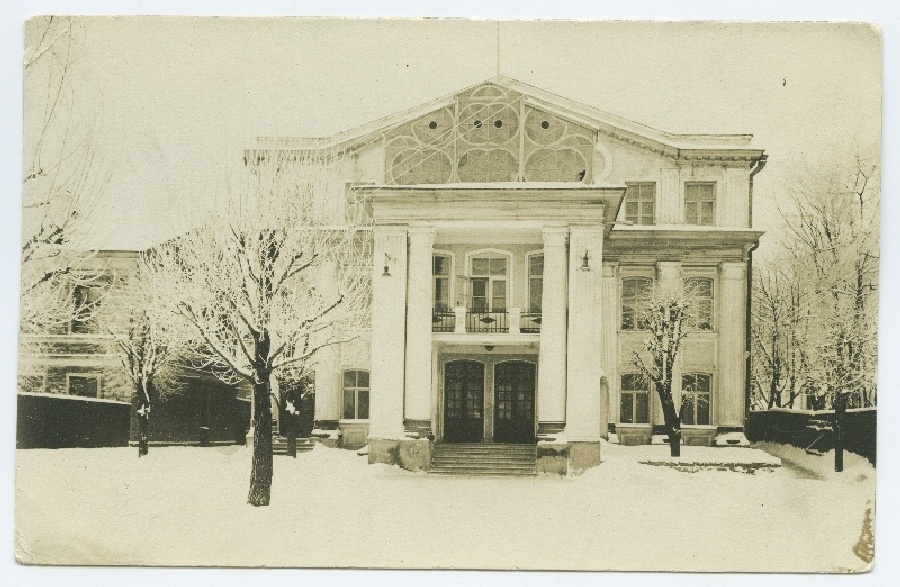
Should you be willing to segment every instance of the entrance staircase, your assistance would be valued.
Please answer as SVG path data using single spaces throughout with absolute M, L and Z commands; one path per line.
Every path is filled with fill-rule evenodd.
M 273 455 L 287 455 L 287 438 L 280 436 L 273 436 Z M 298 454 L 308 452 L 312 450 L 315 444 L 314 440 L 310 438 L 297 438 L 296 450 Z
M 521 444 L 444 444 L 435 444 L 429 473 L 444 475 L 479 475 L 532 476 L 536 475 L 535 470 L 536 449 L 535 445 Z

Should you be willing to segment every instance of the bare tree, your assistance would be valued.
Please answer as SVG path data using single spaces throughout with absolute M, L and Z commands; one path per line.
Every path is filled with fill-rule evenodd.
M 676 364 L 683 340 L 688 334 L 697 320 L 695 312 L 697 308 L 696 297 L 689 287 L 683 288 L 659 289 L 649 292 L 644 301 L 640 303 L 638 311 L 642 317 L 641 321 L 650 332 L 644 341 L 644 353 L 634 352 L 632 362 L 653 385 L 660 399 L 672 457 L 679 457 L 682 439 L 680 394 L 673 391 L 673 368 Z
M 23 238 L 21 256 L 21 328 L 24 333 L 42 333 L 71 321 L 74 315 L 89 309 L 78 305 L 72 294 L 80 284 L 90 288 L 100 273 L 77 239 L 86 231 L 85 221 L 108 184 L 108 177 L 97 171 L 95 156 L 96 103 L 76 93 L 71 82 L 83 33 L 70 17 L 36 17 L 27 22 L 24 68 L 25 92 L 23 200 Z
M 198 341 L 193 363 L 196 367 L 210 370 L 228 382 L 248 381 L 253 388 L 254 448 L 248 502 L 255 506 L 268 506 L 272 476 L 272 403 L 278 404 L 278 380 L 298 380 L 307 374 L 320 349 L 354 339 L 368 327 L 371 271 L 370 233 L 363 225 L 363 207 L 348 200 L 346 180 L 341 180 L 345 162 L 338 158 L 309 154 L 291 154 L 250 160 L 250 174 L 224 214 L 208 225 L 157 248 L 158 274 L 169 281 L 164 291 L 177 310 L 187 319 Z
M 139 429 L 139 457 L 148 454 L 151 407 L 160 396 L 181 390 L 179 367 L 187 352 L 188 332 L 182 317 L 173 311 L 161 296 L 169 295 L 161 286 L 155 251 L 151 250 L 140 255 L 133 271 L 120 271 L 110 274 L 110 284 L 97 312 L 101 330 L 112 338 L 123 368 L 132 389 L 132 400 L 136 406 Z

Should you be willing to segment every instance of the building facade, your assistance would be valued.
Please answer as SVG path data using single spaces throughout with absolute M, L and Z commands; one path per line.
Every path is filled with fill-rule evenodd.
M 337 149 L 353 157 L 351 188 L 370 202 L 375 234 L 371 339 L 332 352 L 316 370 L 316 426 L 340 430 L 344 446 L 368 445 L 370 462 L 395 462 L 399 453 L 412 463 L 426 459 L 429 443 L 548 443 L 563 447 L 580 468 L 599 462 L 600 439 L 614 432 L 623 444 L 647 443 L 664 422 L 659 401 L 632 363 L 646 336 L 637 301 L 657 287 L 691 288 L 696 310 L 691 334 L 685 339 L 674 380 L 683 405 L 686 444 L 713 444 L 718 434 L 743 430 L 746 409 L 748 269 L 761 233 L 751 229 L 752 179 L 765 163 L 764 151 L 751 147 L 751 135 L 677 135 L 651 129 L 506 78 L 496 78 L 447 97 L 325 140 L 260 139 L 258 148 L 264 151 L 319 148 Z

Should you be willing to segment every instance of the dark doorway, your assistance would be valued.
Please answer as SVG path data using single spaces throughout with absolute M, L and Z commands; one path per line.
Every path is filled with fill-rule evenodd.
M 494 426 L 494 441 L 498 443 L 526 444 L 535 442 L 534 415 L 535 383 L 535 364 L 518 360 L 496 364 L 494 370 L 494 391 L 495 395 Z
M 484 364 L 475 361 L 460 360 L 447 363 L 445 367 L 444 408 L 444 441 L 452 443 L 482 442 L 484 419 Z

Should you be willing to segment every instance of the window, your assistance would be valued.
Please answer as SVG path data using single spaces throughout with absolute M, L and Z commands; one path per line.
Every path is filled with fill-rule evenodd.
M 78 334 L 98 333 L 98 326 L 94 316 L 99 300 L 99 291 L 97 288 L 84 285 L 75 285 L 73 292 L 73 306 L 75 318 L 70 322 L 70 332 Z
M 450 271 L 451 261 L 449 257 L 445 256 L 433 256 L 432 261 L 433 289 L 433 308 L 437 310 L 448 310 L 450 307 L 450 294 L 449 290 L 450 280 Z
M 684 211 L 685 223 L 694 225 L 709 226 L 714 225 L 715 199 L 715 183 L 690 183 L 685 185 L 685 207 Z
M 98 398 L 100 390 L 100 383 L 98 375 L 67 374 L 67 385 L 69 395 L 76 395 L 86 397 Z
M 690 373 L 682 375 L 682 404 L 681 408 L 682 424 L 689 425 L 710 425 L 711 375 L 707 374 Z
M 622 307 L 621 330 L 640 330 L 647 329 L 649 325 L 644 311 L 644 307 L 650 295 L 653 283 L 652 278 L 642 277 L 630 277 L 622 280 Z
M 490 258 L 473 258 L 471 262 L 470 297 L 471 309 L 476 312 L 505 312 L 507 301 L 507 278 L 508 260 L 503 257 L 492 257 Z
M 649 387 L 647 378 L 639 372 L 621 375 L 620 398 L 620 423 L 649 423 Z
M 714 330 L 714 293 L 713 282 L 712 278 L 696 277 L 684 278 L 684 290 L 691 305 L 688 311 L 688 323 L 692 328 L 709 331 Z
M 366 371 L 345 371 L 344 376 L 343 399 L 343 419 L 369 419 L 369 373 Z
M 529 297 L 528 310 L 529 313 L 542 313 L 543 277 L 544 255 L 533 255 L 528 258 L 528 275 L 529 273 L 528 288 Z
M 632 184 L 627 184 L 627 190 L 625 196 L 625 220 L 637 225 L 654 225 L 655 199 L 655 183 L 634 183 Z

